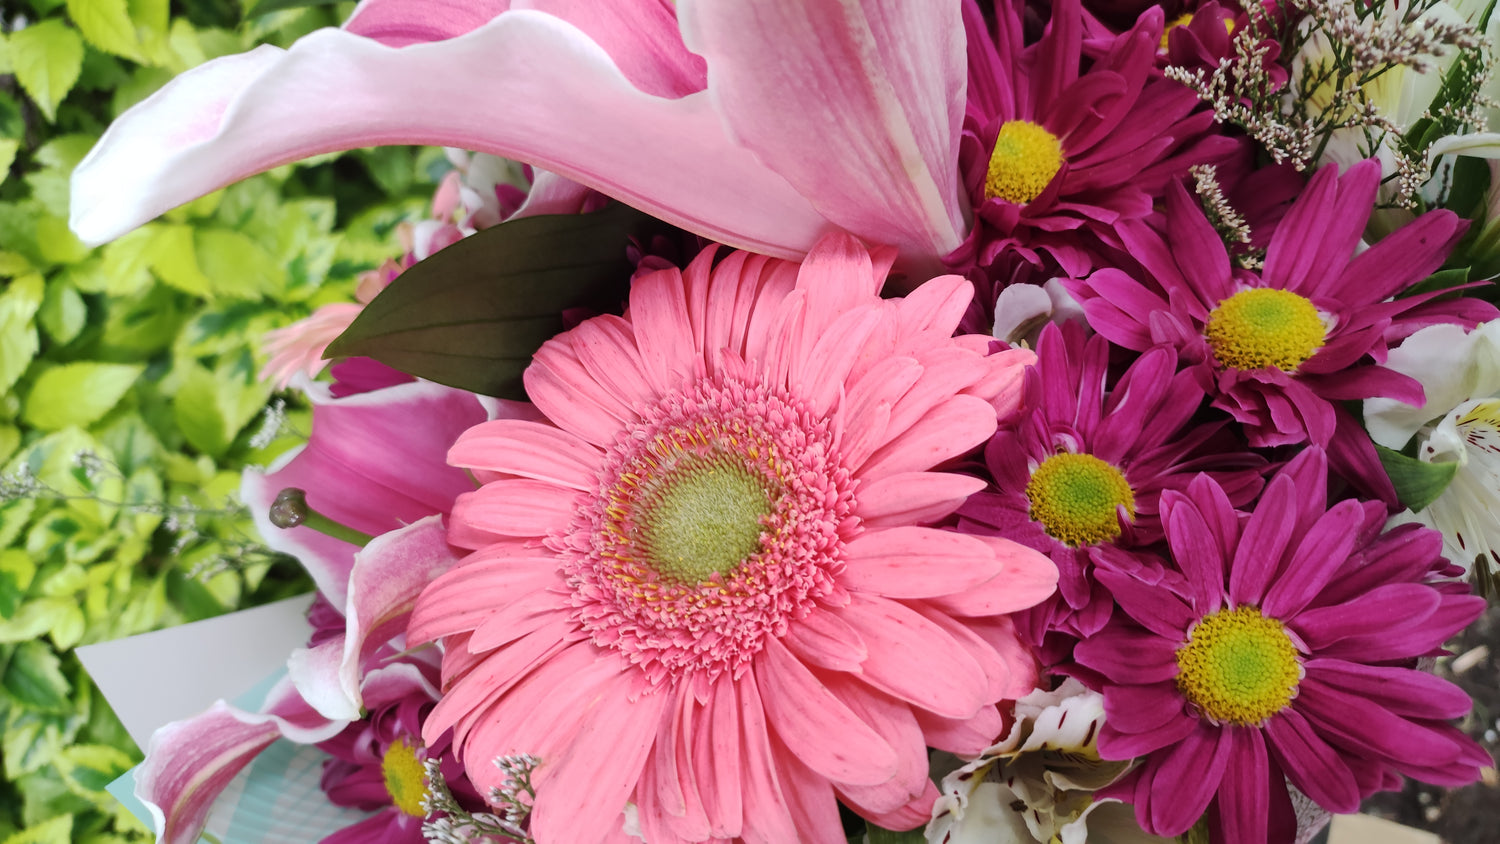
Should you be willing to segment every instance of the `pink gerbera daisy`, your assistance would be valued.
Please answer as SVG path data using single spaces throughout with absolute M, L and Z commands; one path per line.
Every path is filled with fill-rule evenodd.
M 1102 235 L 1107 243 L 1119 243 L 1110 230 L 1119 220 L 1145 217 L 1169 178 L 1189 166 L 1226 158 L 1238 147 L 1235 141 L 1211 132 L 1213 116 L 1184 85 L 1162 78 L 1154 66 L 1164 18 L 1159 7 L 1144 11 L 1137 23 L 1085 70 L 1083 64 L 1084 19 L 1078 0 L 1058 0 L 1039 42 L 1022 46 L 1024 2 L 1002 0 L 995 4 L 995 27 L 991 32 L 977 3 L 965 0 L 964 19 L 968 42 L 968 98 L 959 153 L 960 174 L 977 218 L 965 244 L 946 260 L 955 267 L 969 262 L 988 268 L 1005 249 L 1015 249 L 1039 262 L 1038 251 L 1050 254 L 1069 274 L 1081 274 L 1095 263 L 1090 238 Z
M 414 641 L 444 640 L 444 697 L 423 728 L 433 738 L 451 727 L 465 766 L 482 793 L 502 782 L 491 760 L 520 753 L 538 757 L 532 830 L 539 841 L 620 841 L 621 810 L 634 802 L 645 838 L 654 844 L 738 838 L 751 842 L 844 842 L 835 796 L 882 824 L 908 828 L 924 822 L 936 792 L 928 779 L 926 745 L 976 753 L 1002 728 L 995 702 L 1028 691 L 1037 676 L 1004 614 L 1034 605 L 1053 591 L 1057 571 L 1042 555 L 1013 543 L 922 527 L 953 512 L 983 482 L 931 469 L 982 444 L 995 430 L 997 411 L 1013 408 L 1029 351 L 986 355 L 989 337 L 952 336 L 972 292 L 960 277 L 935 278 L 901 301 L 876 296 L 893 252 L 870 255 L 845 235 L 823 240 L 802 265 L 736 252 L 714 265 L 710 249 L 685 270 L 659 270 L 634 281 L 627 315 L 594 318 L 544 344 L 525 376 L 527 391 L 549 421 L 482 424 L 462 437 L 449 456 L 484 484 L 456 505 L 450 541 L 477 550 L 421 594 L 410 631 Z
M 1352 813 L 1369 793 L 1400 786 L 1399 773 L 1445 785 L 1467 784 L 1491 761 L 1487 753 L 1447 721 L 1468 711 L 1472 703 L 1462 689 L 1415 669 L 1416 658 L 1440 652 L 1443 641 L 1479 616 L 1484 600 L 1430 581 L 1457 571 L 1441 559 L 1441 535 L 1412 524 L 1381 533 L 1387 514 L 1381 503 L 1346 500 L 1328 507 L 1325 457 L 1321 449 L 1307 448 L 1273 479 L 1249 519 L 1233 507 L 1218 484 L 1201 475 L 1186 491 L 1162 494 L 1163 520 L 1172 558 L 1185 576 L 1185 586 L 1174 592 L 1101 570 L 1121 609 L 1102 633 L 1078 645 L 1077 662 L 1102 676 L 1106 720 L 1097 745 L 1104 759 L 1145 758 L 1131 777 L 1105 792 L 1133 803 L 1142 827 L 1165 837 L 1185 833 L 1209 807 L 1215 841 L 1233 844 L 1292 840 L 1294 825 L 1287 781 L 1330 812 Z
M 1261 489 L 1263 460 L 1225 434 L 1222 423 L 1204 424 L 1193 422 L 1204 396 L 1189 374 L 1176 372 L 1176 356 L 1168 347 L 1149 350 L 1112 382 L 1107 381 L 1109 344 L 1101 335 L 1086 339 L 1082 327 L 1049 325 L 1040 335 L 1037 364 L 1026 372 L 1023 412 L 1001 427 L 985 449 L 985 459 L 996 487 L 975 495 L 960 509 L 959 531 L 1003 536 L 1046 553 L 1060 569 L 1059 595 L 1027 615 L 1045 626 L 1082 637 L 1095 633 L 1108 618 L 1113 601 L 1089 573 L 1095 564 L 1136 571 L 1146 565 L 1121 549 L 1149 545 L 1163 536 L 1157 503 L 1164 488 L 1183 488 L 1200 471 L 1211 470 L 1236 505 L 1248 504 Z M 1031 630 L 1032 643 L 1040 643 L 1039 630 Z

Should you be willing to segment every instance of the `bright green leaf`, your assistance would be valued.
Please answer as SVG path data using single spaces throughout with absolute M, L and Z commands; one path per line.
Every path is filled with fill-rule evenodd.
M 33 641 L 20 642 L 11 654 L 0 677 L 0 686 L 18 704 L 36 710 L 56 712 L 66 711 L 70 705 L 71 686 L 62 673 L 57 655 L 47 645 Z
M 52 216 L 65 219 L 68 215 L 71 201 L 69 176 L 64 172 L 51 168 L 26 173 L 25 181 L 31 192 L 32 199 Z
M 21 440 L 20 430 L 16 426 L 7 424 L 0 424 L 0 462 L 7 460 L 19 445 Z
M 64 345 L 74 339 L 84 327 L 87 317 L 87 306 L 76 288 L 65 281 L 55 278 L 47 285 L 46 296 L 36 318 L 53 342 Z
M 37 203 L 26 201 L 13 203 L 5 202 L 0 204 L 0 242 L 7 250 L 19 253 L 34 264 L 40 265 L 45 263 L 37 247 L 37 227 L 36 222 L 41 210 Z
M 102 792 L 109 783 L 133 766 L 133 761 L 129 756 L 117 748 L 94 744 L 80 744 L 64 749 L 58 762 L 58 767 L 66 782 L 83 792 Z
M 182 291 L 197 296 L 208 296 L 211 292 L 211 284 L 199 267 L 194 240 L 193 227 L 183 224 L 159 224 L 148 249 L 151 268 L 162 281 Z
M 26 400 L 23 418 L 28 424 L 45 431 L 54 431 L 70 426 L 85 426 L 99 419 L 118 402 L 144 370 L 144 366 L 87 362 L 79 362 L 58 366 L 47 370 L 38 377 Z
M 40 347 L 34 324 L 34 319 L 44 299 L 44 282 L 40 274 L 31 274 L 14 280 L 0 297 L 0 392 L 8 391 L 27 368 Z
M 331 5 L 338 0 L 251 0 L 244 15 L 246 19 L 252 18 L 283 10 L 323 5 Z
M 207 454 L 220 456 L 225 453 L 243 428 L 252 420 L 269 397 L 269 386 L 257 379 L 247 361 L 226 360 L 211 372 L 203 367 L 193 366 L 188 369 L 174 401 L 174 414 L 182 433 L 195 448 Z
M 35 154 L 36 161 L 45 167 L 60 170 L 67 176 L 87 154 L 99 139 L 92 134 L 71 133 L 53 137 L 39 147 Z
M 11 58 L 10 44 L 6 33 L 0 31 L 0 74 L 9 74 L 13 73 L 13 66 Z
M 140 60 L 140 45 L 128 11 L 126 0 L 67 0 L 68 15 L 88 42 L 100 50 L 135 61 Z
M 41 217 L 38 221 L 37 228 L 38 246 L 43 258 L 52 263 L 59 264 L 71 264 L 79 262 L 89 255 L 90 249 L 81 242 L 69 228 L 65 220 L 49 214 Z
M 39 598 L 25 602 L 12 618 L 0 622 L 0 643 L 26 642 L 36 639 L 49 631 L 73 603 L 70 599 L 56 598 Z
M 0 138 L 0 183 L 2 183 L 8 175 L 16 154 L 20 147 L 20 140 L 8 138 Z
M 1458 467 L 1458 463 L 1428 463 L 1376 444 L 1376 450 L 1382 464 L 1391 480 L 1401 504 L 1414 511 L 1420 511 L 1438 498 L 1453 478 Z
M 55 120 L 57 108 L 78 79 L 84 56 L 84 44 L 79 34 L 58 19 L 48 19 L 12 33 L 9 40 L 11 60 L 17 80 L 32 97 L 49 122 Z
M 237 298 L 257 298 L 281 285 L 284 272 L 262 246 L 239 232 L 222 229 L 202 229 L 195 232 L 198 261 L 204 276 L 208 278 L 216 293 Z
M 64 814 L 53 818 L 39 825 L 33 825 L 5 839 L 4 844 L 67 844 L 71 841 L 74 819 L 72 815 Z
M 104 246 L 103 251 L 104 258 L 102 272 L 106 280 L 105 292 L 119 296 L 125 296 L 141 291 L 150 285 L 152 280 L 149 270 L 152 243 L 156 235 L 157 226 L 148 224 Z
M 0 277 L 14 277 L 22 275 L 33 269 L 31 262 L 24 256 L 16 252 L 0 250 Z

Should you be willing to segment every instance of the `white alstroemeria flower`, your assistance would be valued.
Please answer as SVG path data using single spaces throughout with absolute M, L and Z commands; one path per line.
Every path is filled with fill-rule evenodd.
M 1034 349 L 1042 329 L 1049 323 L 1077 322 L 1087 326 L 1082 306 L 1063 286 L 1060 279 L 1053 278 L 1041 285 L 1027 284 L 1011 284 L 998 294 L 992 336 L 1013 346 L 1021 345 Z
M 1396 520 L 1421 522 L 1443 533 L 1447 558 L 1468 569 L 1481 552 L 1494 561 L 1496 548 L 1500 548 L 1500 319 L 1466 332 L 1454 324 L 1435 325 L 1419 330 L 1390 352 L 1386 366 L 1421 381 L 1428 400 L 1420 408 L 1390 399 L 1372 399 L 1365 402 L 1365 421 L 1373 441 L 1390 448 L 1401 449 L 1413 435 L 1418 437 L 1417 457 L 1428 463 L 1458 463 L 1455 476 L 1443 494 L 1420 512 L 1398 515 Z
M 1116 800 L 1093 800 L 1093 792 L 1118 780 L 1130 770 L 1131 762 L 1100 760 L 1095 741 L 1104 718 L 1103 697 L 1070 677 L 1053 692 L 1035 691 L 1017 701 L 1015 723 L 1005 738 L 973 761 L 946 776 L 925 835 L 931 844 L 1031 844 L 1038 841 L 1070 844 L 1168 844 L 1171 840 L 1143 832 L 1135 821 L 1133 808 Z

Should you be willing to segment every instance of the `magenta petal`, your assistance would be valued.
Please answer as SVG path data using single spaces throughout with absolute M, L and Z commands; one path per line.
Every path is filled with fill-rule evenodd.
M 1367 665 L 1340 659 L 1311 659 L 1304 664 L 1309 677 L 1368 699 L 1399 715 L 1413 718 L 1446 720 L 1462 717 L 1473 708 L 1473 701 L 1464 690 L 1450 682 L 1434 675 L 1404 667 Z
M 1104 699 L 1105 709 L 1108 721 L 1113 728 L 1123 733 L 1147 733 L 1162 729 L 1170 720 L 1188 717 L 1185 707 L 1185 699 L 1173 682 L 1159 682 L 1147 685 L 1122 685 L 1109 687 Z
M 1180 835 L 1186 832 L 1204 812 L 1220 786 L 1231 755 L 1233 727 L 1224 728 L 1202 723 L 1164 754 L 1152 785 L 1155 795 L 1151 803 L 1150 830 L 1162 836 Z
M 1358 810 L 1361 795 L 1350 768 L 1343 755 L 1329 745 L 1297 710 L 1295 706 L 1273 716 L 1263 728 L 1287 777 L 1304 793 L 1324 808 L 1335 813 L 1350 813 Z
M 1114 729 L 1107 720 L 1100 729 L 1099 747 L 1102 758 L 1116 760 L 1127 760 L 1142 756 L 1172 745 L 1199 728 L 1202 724 L 1195 718 L 1183 715 L 1168 720 L 1156 729 L 1137 733 L 1127 733 Z
M 321 153 L 380 144 L 407 143 L 453 146 L 524 160 L 604 192 L 666 220 L 725 243 L 790 257 L 806 252 L 828 224 L 787 182 L 729 139 L 706 91 L 679 99 L 659 99 L 635 88 L 605 50 L 572 25 L 545 13 L 512 11 L 456 38 L 395 49 L 342 30 L 319 29 L 285 51 L 267 45 L 247 54 L 214 60 L 184 74 L 117 120 L 73 175 L 72 225 L 88 243 L 104 242 L 177 205 L 259 171 Z
M 512 0 L 362 0 L 344 26 L 347 31 L 376 40 L 393 47 L 452 38 L 477 28 L 510 7 Z
M 731 3 L 682 1 L 678 6 L 685 42 L 710 65 L 709 89 L 736 140 L 783 177 L 830 221 L 873 242 L 898 246 L 905 257 L 931 260 L 957 249 L 967 227 L 958 182 L 958 145 L 964 105 L 965 45 L 958 3 L 851 3 L 756 0 Z
M 1261 731 L 1253 728 L 1231 728 L 1232 750 L 1217 796 L 1219 824 L 1226 834 L 1226 844 L 1262 844 L 1267 841 L 1269 818 L 1271 779 L 1269 775 L 1272 768 Z
M 1113 628 L 1108 636 L 1095 636 L 1080 642 L 1075 649 L 1075 657 L 1080 664 L 1093 669 L 1119 683 L 1153 683 L 1173 679 L 1177 674 L 1176 652 L 1180 644 L 1151 633 L 1123 628 Z
M 1290 618 L 1307 606 L 1337 572 L 1354 548 L 1364 521 L 1363 504 L 1356 500 L 1345 500 L 1335 505 L 1322 516 L 1303 539 L 1286 568 L 1268 590 L 1261 608 L 1268 617 Z

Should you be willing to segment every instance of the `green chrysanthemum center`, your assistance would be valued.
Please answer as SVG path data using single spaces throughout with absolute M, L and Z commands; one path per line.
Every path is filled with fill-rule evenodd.
M 394 804 L 401 812 L 414 817 L 425 817 L 426 813 L 423 804 L 427 791 L 427 781 L 423 762 L 418 756 L 416 747 L 403 738 L 388 747 L 382 759 L 381 767 L 385 786 Z
M 1326 338 L 1326 328 L 1315 307 L 1307 298 L 1286 290 L 1266 288 L 1255 288 L 1239 292 L 1222 301 L 1210 314 L 1205 333 L 1216 357 L 1223 366 L 1240 370 L 1275 369 L 1293 371 L 1323 346 Z
M 663 576 L 684 583 L 699 583 L 717 574 L 730 574 L 746 559 L 760 550 L 764 520 L 772 509 L 765 481 L 744 465 L 723 455 L 696 455 L 682 460 L 652 484 L 639 501 L 640 543 L 654 569 Z
M 1221 610 L 1203 617 L 1189 634 L 1189 641 L 1175 652 L 1178 669 L 1177 686 L 1204 717 L 1214 722 L 1253 725 L 1261 723 L 1286 707 L 1294 697 L 1303 672 L 1293 643 L 1279 620 L 1265 617 L 1256 606 Z
M 1033 473 L 1026 489 L 1031 519 L 1040 523 L 1049 535 L 1068 545 L 1077 547 L 1110 541 L 1119 535 L 1120 527 L 1116 509 L 1123 506 L 1130 517 L 1135 516 L 1135 501 L 1132 489 L 1121 471 L 1113 465 L 1090 454 L 1059 453 L 1047 458 Z
M 1016 204 L 1027 204 L 1041 194 L 1060 169 L 1064 160 L 1061 143 L 1057 137 L 1038 124 L 1028 121 L 1017 120 L 1007 122 L 1001 126 L 990 158 L 985 186 L 985 196 L 991 199 L 1000 198 Z

